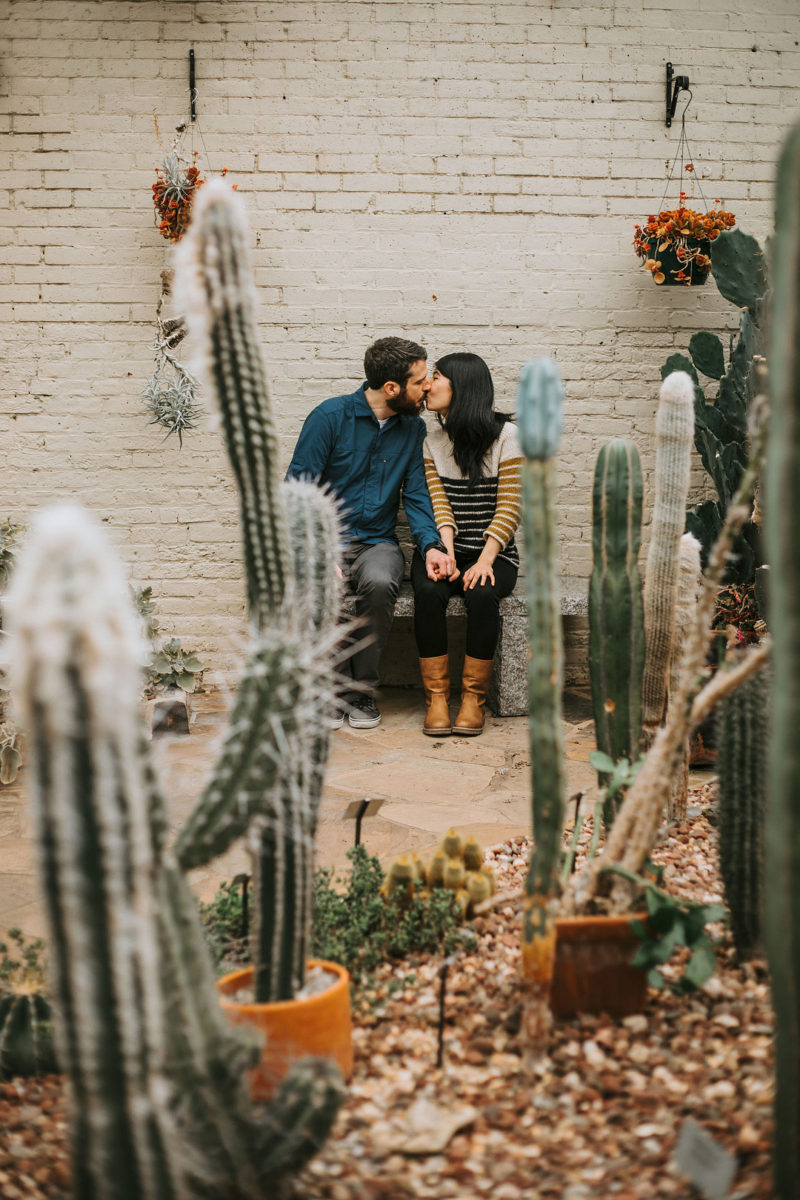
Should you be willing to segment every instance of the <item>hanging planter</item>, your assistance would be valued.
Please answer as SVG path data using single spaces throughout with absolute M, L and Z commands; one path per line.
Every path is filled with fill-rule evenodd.
M 687 192 L 680 190 L 678 208 L 649 215 L 644 225 L 636 224 L 633 243 L 635 252 L 657 286 L 702 286 L 707 280 L 711 265 L 711 245 L 721 234 L 735 225 L 735 215 L 719 207 L 720 201 L 714 200 L 714 207 L 709 210 L 692 162 L 685 126 L 686 110 L 691 102 L 691 92 L 688 88 L 690 98 L 681 116 L 681 133 L 661 203 L 663 205 L 679 159 L 682 169 L 678 179 L 683 179 L 683 171 L 695 181 L 704 207 L 701 212 L 687 206 Z
M 685 207 L 686 192 L 680 192 L 680 207 L 649 216 L 644 226 L 636 225 L 633 245 L 636 253 L 658 286 L 701 286 L 706 282 L 711 266 L 711 245 L 720 233 L 735 226 L 735 215 L 722 209 L 716 209 L 703 213 Z

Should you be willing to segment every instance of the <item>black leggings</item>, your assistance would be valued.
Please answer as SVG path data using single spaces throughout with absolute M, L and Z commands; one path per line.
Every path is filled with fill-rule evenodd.
M 448 650 L 446 619 L 447 604 L 453 595 L 461 595 L 467 608 L 466 654 L 477 659 L 488 660 L 494 658 L 499 632 L 499 600 L 511 594 L 516 583 L 518 571 L 516 566 L 499 556 L 492 565 L 495 582 L 478 583 L 473 589 L 463 589 L 463 577 L 464 571 L 477 560 L 477 556 L 455 556 L 461 575 L 454 581 L 446 580 L 434 581 L 428 578 L 423 558 L 415 551 L 411 566 L 411 578 L 415 600 L 414 628 L 419 656 L 423 658 L 443 656 Z

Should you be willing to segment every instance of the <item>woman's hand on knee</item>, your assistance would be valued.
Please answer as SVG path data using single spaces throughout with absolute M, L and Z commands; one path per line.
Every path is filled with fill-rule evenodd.
M 479 558 L 473 565 L 466 569 L 463 575 L 463 585 L 465 590 L 473 590 L 477 584 L 484 585 L 488 580 L 493 586 L 495 583 L 495 579 L 491 564 L 484 562 Z

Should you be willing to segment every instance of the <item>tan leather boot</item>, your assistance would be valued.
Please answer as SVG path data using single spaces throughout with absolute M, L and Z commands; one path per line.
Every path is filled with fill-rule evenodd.
M 462 678 L 462 690 L 461 705 L 453 727 L 453 733 L 466 736 L 474 736 L 480 734 L 484 726 L 486 698 L 493 665 L 493 659 L 485 660 L 465 656 Z
M 420 668 L 426 701 L 426 714 L 422 733 L 431 736 L 446 736 L 451 734 L 452 728 L 449 707 L 449 655 L 419 659 Z

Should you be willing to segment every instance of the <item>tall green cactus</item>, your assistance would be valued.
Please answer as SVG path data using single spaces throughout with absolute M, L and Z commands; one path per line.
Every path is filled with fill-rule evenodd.
M 254 978 L 257 1001 L 287 1000 L 303 985 L 309 941 L 313 879 L 313 841 L 329 737 L 329 721 L 334 695 L 333 653 L 339 610 L 339 587 L 334 565 L 340 537 L 336 500 L 311 483 L 281 485 L 277 465 L 277 439 L 257 337 L 254 294 L 243 212 L 236 196 L 222 184 L 208 184 L 197 202 L 190 231 L 182 244 L 175 286 L 183 294 L 189 325 L 204 333 L 210 378 L 223 419 L 222 424 L 239 487 L 250 614 L 257 636 L 252 662 L 239 694 L 217 769 L 178 839 L 177 853 L 184 870 L 222 853 L 247 826 L 256 886 L 253 931 Z
M 602 447 L 596 463 L 593 496 L 593 566 L 589 594 L 589 663 L 597 747 L 615 762 L 624 757 L 632 761 L 638 754 L 641 732 L 641 684 L 644 661 L 644 633 L 642 591 L 638 560 L 641 538 L 642 500 L 642 479 L 638 452 L 633 442 L 616 439 Z
M 719 787 L 719 845 L 720 865 L 736 948 L 741 957 L 750 955 L 761 942 L 764 875 L 764 832 L 768 754 L 770 734 L 771 669 L 765 668 L 720 702 L 716 717 L 717 768 Z
M 766 940 L 776 1021 L 775 1183 L 780 1200 L 794 1200 L 800 1193 L 800 991 L 800 749 L 797 738 L 800 727 L 800 512 L 800 269 L 800 125 L 795 125 L 783 150 L 778 173 L 774 254 L 774 292 L 769 362 L 772 414 L 766 478 L 766 519 L 767 555 L 770 566 L 770 626 L 774 641 L 774 693 L 768 793 L 766 864 Z
M 656 419 L 656 450 L 655 495 L 644 587 L 644 615 L 646 654 L 642 685 L 643 723 L 646 741 L 651 741 L 664 715 L 678 581 L 679 543 L 684 528 L 686 505 L 690 479 L 690 460 L 693 426 L 693 387 L 691 378 L 683 372 L 674 372 L 662 383 Z
M 517 409 L 520 444 L 527 461 L 522 465 L 523 527 L 527 566 L 529 731 L 532 783 L 532 820 L 535 845 L 525 883 L 522 928 L 522 970 L 532 992 L 526 1014 L 527 1034 L 532 1044 L 541 1044 L 547 1026 L 549 989 L 554 963 L 558 875 L 565 800 L 565 765 L 562 714 L 563 658 L 555 512 L 554 460 L 563 427 L 563 385 L 554 361 L 536 358 L 524 366 L 519 383 Z
M 71 1110 L 75 1194 L 78 1200 L 191 1199 L 222 1193 L 253 1200 L 295 1159 L 299 1142 L 312 1154 L 319 1133 L 333 1121 L 342 1088 L 324 1064 L 313 1077 L 298 1073 L 263 1115 L 251 1109 L 243 1072 L 258 1051 L 232 1032 L 221 1011 L 194 900 L 165 846 L 167 823 L 139 716 L 140 669 L 144 652 L 122 572 L 104 532 L 77 509 L 61 508 L 42 515 L 20 562 L 9 607 L 13 625 L 13 690 L 28 727 L 36 825 L 48 923 L 53 988 L 61 1020 L 56 1026 L 59 1062 L 70 1077 L 74 1099 Z M 299 1113 L 310 1091 L 316 1104 Z M 286 1116 L 292 1105 L 298 1114 L 294 1123 Z
M 138 714 L 140 647 L 127 589 L 104 535 L 77 510 L 57 510 L 41 523 L 20 566 L 11 612 L 16 621 L 15 694 L 27 712 L 56 996 L 61 1014 L 59 1060 L 71 1078 L 76 1200 L 206 1200 L 215 1195 L 257 1200 L 312 1155 L 330 1128 L 343 1093 L 337 1068 L 315 1060 L 296 1066 L 269 1107 L 253 1111 L 245 1089 L 244 1071 L 259 1051 L 231 1031 L 219 1005 L 195 902 L 180 870 L 206 861 L 251 826 L 251 839 L 271 820 L 280 833 L 258 856 L 260 915 L 256 945 L 263 948 L 262 999 L 293 990 L 302 978 L 309 917 L 313 841 L 333 698 L 338 594 L 333 560 L 338 540 L 338 516 L 333 500 L 309 483 L 278 487 L 275 439 L 257 343 L 243 223 L 235 199 L 225 186 L 208 184 L 196 209 L 191 246 L 209 338 L 211 366 L 240 493 L 253 643 L 215 772 L 172 853 L 166 849 L 167 820 Z

